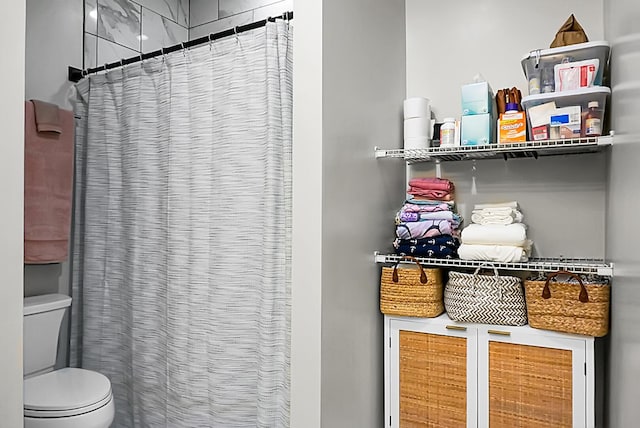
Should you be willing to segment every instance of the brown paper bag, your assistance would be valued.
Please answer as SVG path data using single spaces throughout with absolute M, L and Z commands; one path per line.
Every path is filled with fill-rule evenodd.
M 552 48 L 564 46 L 581 43 L 588 42 L 587 36 L 581 25 L 578 22 L 572 13 L 570 16 L 561 27 L 556 34 L 555 38 L 549 47 Z

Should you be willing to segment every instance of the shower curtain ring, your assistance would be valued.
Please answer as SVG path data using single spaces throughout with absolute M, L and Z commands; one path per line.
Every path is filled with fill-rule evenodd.
M 209 41 L 209 47 L 210 51 L 212 50 L 212 46 L 213 38 L 212 39 L 213 34 L 211 32 L 208 37 Z
M 239 27 L 237 25 L 234 29 L 234 33 L 235 35 L 236 41 L 239 41 L 238 30 Z
M 181 44 L 183 52 L 183 56 L 186 56 L 186 51 L 185 42 L 182 42 Z

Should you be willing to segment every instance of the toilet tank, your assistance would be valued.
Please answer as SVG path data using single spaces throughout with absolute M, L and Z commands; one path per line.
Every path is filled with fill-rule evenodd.
M 56 361 L 59 332 L 62 319 L 66 309 L 71 305 L 71 297 L 59 294 L 48 294 L 24 298 L 23 350 L 24 377 L 45 372 L 52 370 Z

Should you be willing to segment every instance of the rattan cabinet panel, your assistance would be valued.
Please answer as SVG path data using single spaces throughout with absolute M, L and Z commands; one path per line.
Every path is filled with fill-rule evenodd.
M 467 376 L 466 372 L 467 356 L 467 346 L 465 338 L 400 330 L 399 334 L 400 418 L 400 428 L 440 427 L 461 428 L 466 427 Z
M 498 342 L 489 342 L 489 425 L 493 428 L 506 427 L 571 428 L 573 423 L 572 385 L 573 381 L 572 360 L 572 351 L 564 349 L 557 349 Z

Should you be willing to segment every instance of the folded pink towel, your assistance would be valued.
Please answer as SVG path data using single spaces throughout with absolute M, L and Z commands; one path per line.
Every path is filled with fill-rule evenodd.
M 453 192 L 454 186 L 452 182 L 446 179 L 433 177 L 431 178 L 416 178 L 410 179 L 408 183 L 410 187 L 418 188 L 428 190 L 443 190 L 449 192 Z
M 426 198 L 430 200 L 434 200 L 447 201 L 452 199 L 452 195 L 449 191 L 443 190 L 432 190 L 411 186 L 407 191 L 407 193 L 412 195 L 416 197 L 422 197 Z
M 72 111 L 59 110 L 61 133 L 49 132 L 38 132 L 35 120 L 34 102 L 25 102 L 25 150 L 24 213 L 24 262 L 36 264 L 41 263 L 57 263 L 67 259 L 68 253 L 72 200 L 74 120 Z
M 34 106 L 36 127 L 38 132 L 54 132 L 60 134 L 62 133 L 62 129 L 59 112 L 59 108 L 57 105 L 37 100 L 31 100 Z

